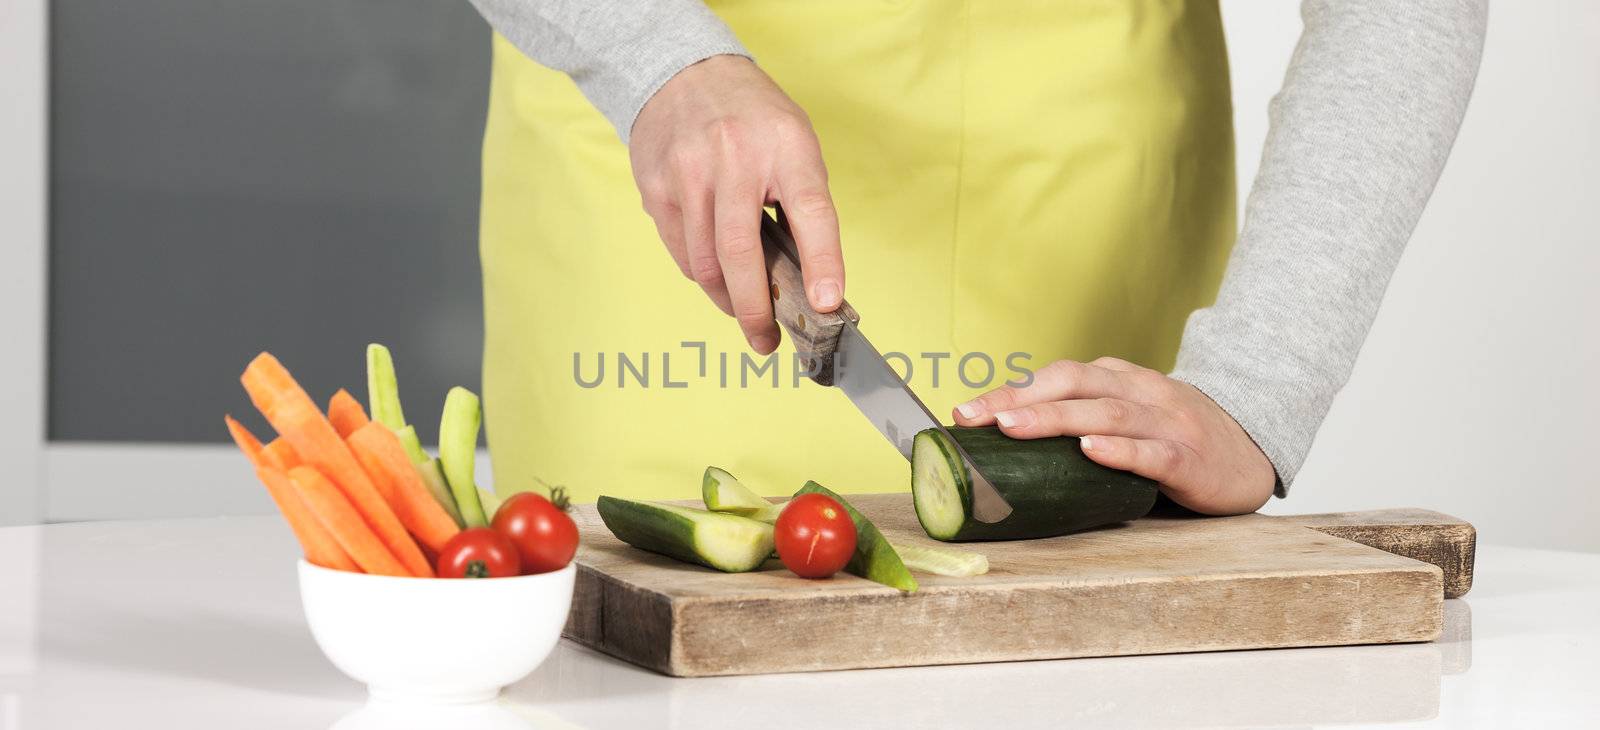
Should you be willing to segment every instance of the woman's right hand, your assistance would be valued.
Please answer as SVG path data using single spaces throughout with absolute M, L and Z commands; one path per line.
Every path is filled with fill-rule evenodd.
M 762 206 L 772 202 L 781 203 L 797 245 L 808 299 L 816 311 L 831 312 L 842 302 L 845 278 L 837 218 L 818 141 L 806 114 L 755 63 L 741 56 L 718 55 L 694 64 L 677 73 L 644 105 L 633 126 L 629 145 L 633 171 L 645 211 L 653 218 L 661 238 L 683 274 L 698 283 L 717 306 L 738 321 L 751 348 L 764 355 L 776 349 L 780 335 L 773 316 L 759 225 Z

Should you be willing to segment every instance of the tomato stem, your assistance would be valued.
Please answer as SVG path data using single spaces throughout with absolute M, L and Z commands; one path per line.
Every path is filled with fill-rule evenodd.
M 464 578 L 490 578 L 490 572 L 484 560 L 474 560 L 469 562 L 464 572 Z

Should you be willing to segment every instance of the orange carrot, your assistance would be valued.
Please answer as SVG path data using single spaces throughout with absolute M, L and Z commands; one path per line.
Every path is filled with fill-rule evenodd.
M 371 421 L 360 404 L 347 390 L 340 388 L 330 400 L 327 411 L 329 420 L 340 437 L 346 439 L 357 430 Z
M 380 575 L 409 577 L 413 574 L 400 563 L 368 525 L 339 488 L 313 467 L 299 466 L 288 471 L 288 478 L 297 494 L 317 520 L 332 536 L 363 572 Z
M 253 402 L 263 409 L 263 414 L 304 463 L 318 470 L 342 490 L 345 497 L 396 559 L 412 574 L 421 577 L 433 577 L 432 566 L 334 428 L 279 361 L 269 353 L 262 353 L 250 363 L 241 379 Z
M 262 458 L 268 465 L 285 472 L 289 469 L 302 464 L 301 460 L 289 443 L 280 437 L 262 446 Z
M 330 532 L 324 527 L 297 492 L 285 472 L 263 465 L 256 470 L 258 476 L 267 489 L 299 541 L 308 562 L 326 568 L 356 572 L 362 572 L 359 567 Z
M 263 446 L 257 437 L 230 415 L 225 415 L 224 420 L 231 437 L 240 449 L 255 466 L 260 467 L 263 462 Z
M 225 422 L 235 442 L 255 466 L 257 474 L 297 538 L 308 561 L 324 567 L 343 570 L 357 570 L 356 566 L 333 538 L 316 520 L 290 485 L 282 470 L 270 467 L 271 459 L 257 438 L 245 427 L 230 416 L 225 416 Z
M 394 509 L 402 524 L 427 548 L 438 554 L 446 543 L 460 531 L 459 527 L 429 491 L 394 432 L 381 423 L 372 422 L 348 436 L 347 442 L 358 459 Z

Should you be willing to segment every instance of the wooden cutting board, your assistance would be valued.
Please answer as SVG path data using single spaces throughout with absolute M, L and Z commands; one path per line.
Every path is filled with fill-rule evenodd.
M 1228 518 L 1150 517 L 1119 526 L 1051 539 L 960 545 L 987 554 L 992 570 L 981 577 L 951 578 L 917 573 L 921 589 L 909 595 L 844 573 L 827 580 L 803 580 L 771 561 L 758 573 L 724 574 L 632 548 L 612 537 L 590 504 L 574 510 L 582 538 L 573 606 L 564 635 L 609 654 L 672 676 L 702 676 L 1265 648 L 1431 641 L 1441 633 L 1443 598 L 1463 595 L 1471 586 L 1475 531 L 1469 523 L 1426 510 L 1396 510 L 1287 517 L 1252 515 Z M 921 532 L 908 493 L 848 496 L 893 542 L 936 544 Z

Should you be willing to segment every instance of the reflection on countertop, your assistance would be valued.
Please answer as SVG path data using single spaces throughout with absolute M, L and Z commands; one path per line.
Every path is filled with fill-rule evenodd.
M 370 728 L 693 728 L 732 726 L 929 727 L 1200 727 L 1415 723 L 1448 726 L 1470 722 L 1569 725 L 1600 716 L 1600 700 L 1592 691 L 1600 676 L 1590 659 L 1600 651 L 1600 555 L 1483 546 L 1479 551 L 1478 586 L 1467 600 L 1446 601 L 1445 635 L 1433 643 L 1089 659 L 800 674 L 684 679 L 662 676 L 564 641 L 545 664 L 494 704 L 452 707 L 367 703 L 363 689 L 338 673 L 318 652 L 305 627 L 295 585 L 292 538 L 274 519 L 233 518 L 155 522 L 95 523 L 0 529 L 0 730 L 104 726 Z

